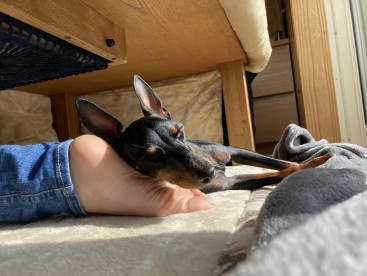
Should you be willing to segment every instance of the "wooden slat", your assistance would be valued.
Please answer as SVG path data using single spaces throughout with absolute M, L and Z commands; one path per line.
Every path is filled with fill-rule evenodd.
M 125 32 L 123 28 L 117 25 L 97 12 L 81 1 L 77 0 L 64 0 L 60 1 L 48 0 L 0 0 L 0 11 L 8 15 L 71 43 L 112 61 L 111 65 L 123 64 L 127 61 L 126 56 L 126 49 Z M 109 48 L 106 44 L 106 39 L 114 39 L 116 45 Z
M 298 116 L 297 111 L 297 105 L 294 92 L 265 97 L 255 99 L 254 104 L 254 116 L 255 120 L 256 132 L 255 139 L 256 143 L 263 143 L 279 141 L 284 130 L 286 126 L 292 123 L 299 124 Z
M 241 60 L 225 63 L 220 65 L 223 89 L 223 96 L 225 108 L 229 142 L 230 145 L 247 149 L 254 151 L 255 150 L 252 127 L 250 111 L 247 88 L 243 64 Z
M 80 127 L 78 115 L 75 105 L 74 101 L 76 96 L 66 93 L 62 93 L 64 94 L 59 94 L 51 96 L 51 106 L 53 117 L 53 121 L 54 121 L 53 125 L 58 135 L 59 141 L 64 141 L 68 139 L 74 138 L 80 135 Z
M 149 82 L 219 69 L 219 64 L 230 61 L 240 59 L 245 62 L 246 58 L 243 50 L 219 2 L 211 0 L 174 0 L 170 1 L 152 0 L 87 0 L 79 2 L 84 3 L 125 30 L 127 39 L 128 60 L 126 64 L 111 67 L 105 70 L 33 85 L 22 88 L 26 91 L 51 95 L 70 91 L 78 95 L 128 86 L 132 86 L 132 78 L 134 74 L 138 74 Z M 97 24 L 92 20 L 87 20 L 87 24 L 94 28 Z
M 293 0 L 286 0 L 285 2 L 292 57 L 293 66 L 296 88 L 297 98 L 300 114 L 301 125 L 309 130 L 315 139 L 325 138 L 330 142 L 340 142 L 341 140 L 334 85 L 326 21 L 324 4 L 323 0 L 309 0 L 305 1 Z
M 270 60 L 264 71 L 261 72 L 255 79 L 252 84 L 253 94 L 255 98 L 293 91 L 294 91 L 294 82 L 293 78 L 292 65 L 290 55 L 289 44 L 273 47 L 272 55 Z

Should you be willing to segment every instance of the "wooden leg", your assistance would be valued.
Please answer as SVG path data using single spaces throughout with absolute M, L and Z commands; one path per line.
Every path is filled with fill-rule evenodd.
M 51 106 L 53 117 L 53 121 L 54 121 L 53 125 L 58 135 L 59 141 L 64 141 L 69 139 L 74 138 L 80 135 L 80 131 L 78 114 L 74 102 L 75 96 L 71 94 L 64 93 L 50 96 L 51 100 Z
M 338 117 L 330 51 L 324 3 L 324 0 L 309 0 L 305 1 L 293 0 L 286 0 L 285 3 L 292 57 L 297 99 L 299 110 L 301 125 L 309 130 L 315 139 L 325 138 L 330 142 L 340 142 L 341 140 L 339 121 Z
M 230 62 L 221 64 L 220 68 L 223 88 L 223 93 L 229 141 L 230 145 L 233 146 L 255 151 L 255 146 L 254 142 L 250 111 L 249 101 L 243 62 L 240 60 Z

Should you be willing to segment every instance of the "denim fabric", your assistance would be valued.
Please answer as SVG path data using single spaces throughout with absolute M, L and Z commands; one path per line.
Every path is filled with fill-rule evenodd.
M 0 219 L 15 222 L 23 222 L 30 221 L 61 213 L 78 214 L 85 214 L 79 202 L 70 177 L 68 153 L 71 140 L 62 143 L 56 142 L 25 146 L 7 145 L 0 146 Z

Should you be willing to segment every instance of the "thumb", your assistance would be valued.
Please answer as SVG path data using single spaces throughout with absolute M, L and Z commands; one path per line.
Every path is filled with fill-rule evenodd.
M 203 210 L 208 210 L 212 208 L 213 206 L 211 201 L 207 197 L 199 196 L 198 197 L 194 197 L 188 200 L 186 205 L 182 208 L 181 212 L 193 212 Z
M 160 216 L 166 216 L 171 214 L 182 213 L 194 212 L 204 210 L 208 210 L 212 209 L 213 205 L 209 198 L 203 193 L 198 190 L 192 189 L 191 190 L 182 188 L 175 185 L 171 185 L 176 187 L 170 187 L 169 197 L 166 197 L 165 204 L 161 205 L 163 212 Z

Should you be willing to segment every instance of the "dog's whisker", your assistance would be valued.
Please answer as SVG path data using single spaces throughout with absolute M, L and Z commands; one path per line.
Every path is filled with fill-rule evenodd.
M 147 150 L 149 148 L 146 147 L 134 144 L 130 144 L 133 146 L 145 149 Z

